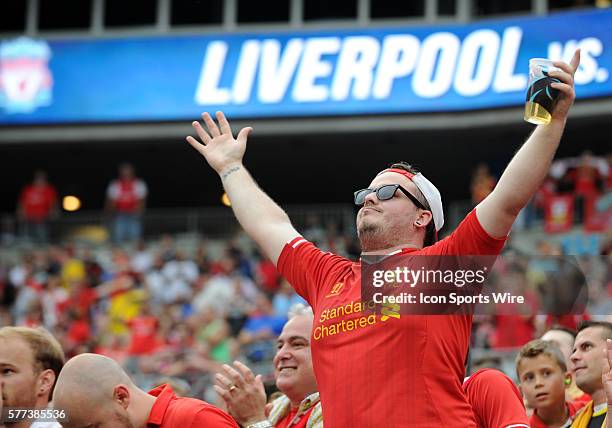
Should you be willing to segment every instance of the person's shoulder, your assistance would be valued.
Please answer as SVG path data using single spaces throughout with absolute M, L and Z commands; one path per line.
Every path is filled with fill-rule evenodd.
M 312 242 L 301 236 L 297 236 L 291 241 L 286 243 L 281 253 L 281 258 L 285 259 L 287 257 L 291 255 L 301 258 L 312 256 L 328 258 L 337 262 L 347 263 L 349 266 L 356 263 L 347 258 L 330 251 L 326 251 L 320 248 Z M 280 264 L 280 257 L 279 262 Z
M 480 392 L 486 391 L 500 397 L 510 398 L 512 395 L 507 393 L 511 391 L 520 401 L 521 398 L 520 392 L 510 377 L 501 371 L 496 369 L 486 368 L 477 371 L 464 381 L 463 388 L 466 393 L 471 393 L 472 389 Z
M 21 192 L 23 194 L 29 192 L 31 192 L 34 187 L 32 184 L 27 184 L 22 187 Z
M 168 410 L 172 413 L 173 419 L 177 423 L 176 427 L 200 426 L 199 424 L 206 422 L 208 427 L 224 427 L 228 426 L 235 427 L 232 418 L 220 409 L 204 401 L 198 399 L 186 397 L 176 397 L 172 401 Z
M 481 381 L 492 382 L 496 381 L 501 382 L 512 382 L 512 380 L 503 372 L 499 370 L 490 368 L 484 368 L 477 371 L 466 380 L 466 382 L 479 380 Z
M 200 400 L 192 399 L 191 400 L 199 402 L 198 405 L 194 405 L 195 415 L 191 425 L 193 428 L 206 426 L 208 428 L 224 428 L 229 427 L 234 428 L 238 428 L 238 426 L 232 417 L 222 410 L 210 404 Z
M 593 402 L 592 400 L 588 402 L 574 414 L 573 419 L 572 427 L 582 426 L 582 422 L 586 421 L 586 424 L 592 418 L 593 408 Z

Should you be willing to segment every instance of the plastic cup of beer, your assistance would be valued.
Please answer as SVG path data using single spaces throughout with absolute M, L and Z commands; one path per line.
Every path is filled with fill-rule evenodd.
M 544 124 L 549 124 L 551 120 L 551 114 L 559 94 L 558 90 L 551 87 L 551 83 L 560 81 L 558 79 L 549 76 L 549 72 L 555 70 L 559 70 L 559 68 L 555 67 L 552 60 L 541 58 L 533 58 L 529 60 L 529 77 L 524 116 L 524 120 L 537 125 Z

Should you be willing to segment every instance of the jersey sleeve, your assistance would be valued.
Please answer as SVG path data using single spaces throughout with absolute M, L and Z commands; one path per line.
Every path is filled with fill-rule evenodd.
M 520 392 L 511 379 L 500 371 L 491 369 L 484 369 L 478 371 L 465 381 L 463 387 L 478 423 L 479 427 L 517 428 L 522 427 L 529 428 L 529 423 Z
M 277 269 L 294 288 L 313 308 L 317 299 L 318 291 L 323 284 L 335 281 L 351 270 L 352 261 L 328 252 L 324 252 L 302 237 L 297 237 L 285 245 L 278 259 Z
M 466 217 L 452 233 L 447 237 L 431 246 L 427 247 L 423 250 L 423 254 L 441 254 L 464 255 L 498 255 L 501 251 L 505 243 L 507 238 L 496 238 L 491 236 L 484 230 L 477 217 L 475 208 Z

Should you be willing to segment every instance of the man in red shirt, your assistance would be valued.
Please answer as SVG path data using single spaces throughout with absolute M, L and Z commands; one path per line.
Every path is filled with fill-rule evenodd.
M 57 213 L 57 190 L 47 180 L 47 176 L 45 172 L 40 170 L 35 172 L 33 182 L 23 188 L 19 198 L 17 214 L 22 226 L 22 232 L 25 237 L 33 240 L 38 243 L 47 243 L 49 238 L 49 231 L 48 222 L 52 216 Z
M 192 124 L 202 142 L 190 136 L 186 139 L 220 176 L 237 218 L 249 236 L 255 240 L 281 273 L 312 306 L 315 314 L 312 341 L 313 364 L 321 398 L 325 425 L 329 428 L 395 426 L 419 426 L 476 427 L 471 408 L 462 389 L 472 319 L 471 315 L 423 316 L 388 313 L 375 314 L 367 310 L 361 298 L 361 264 L 320 250 L 303 238 L 293 227 L 286 213 L 259 188 L 242 163 L 250 128 L 242 129 L 235 140 L 224 114 L 217 111 L 218 126 L 207 112 L 202 115 L 209 133 L 197 121 Z M 549 166 L 560 141 L 570 107 L 574 100 L 573 75 L 579 64 L 579 51 L 570 64 L 554 62 L 561 71 L 550 72 L 561 81 L 552 85 L 561 92 L 550 125 L 538 127 L 509 164 L 494 190 L 470 213 L 450 236 L 438 242 L 434 239 L 444 222 L 440 194 L 433 184 L 407 164 L 396 164 L 378 174 L 367 188 L 355 193 L 355 203 L 363 206 L 357 216 L 357 230 L 364 255 L 498 255 L 517 215 L 533 195 L 548 172 Z
M 118 364 L 110 358 L 94 354 L 80 354 L 67 362 L 58 379 L 54 395 L 54 408 L 65 410 L 68 421 L 62 423 L 64 428 L 101 427 L 124 428 L 151 428 L 155 427 L 168 428 L 234 428 L 238 427 L 231 417 L 216 407 L 197 399 L 177 397 L 168 384 L 162 385 L 147 393 L 136 386 Z
M 157 332 L 159 327 L 159 320 L 151 312 L 150 307 L 148 302 L 144 302 L 141 307 L 139 315 L 127 322 L 130 332 L 130 343 L 128 347 L 128 355 L 134 356 L 148 355 L 156 351 L 160 343 Z
M 144 211 L 146 199 L 148 191 L 144 181 L 136 177 L 133 166 L 126 163 L 119 166 L 119 178 L 110 183 L 107 190 L 107 209 L 113 212 L 115 215 L 113 227 L 113 238 L 116 243 L 121 243 L 125 241 L 137 241 L 141 236 L 142 231 L 141 218 Z

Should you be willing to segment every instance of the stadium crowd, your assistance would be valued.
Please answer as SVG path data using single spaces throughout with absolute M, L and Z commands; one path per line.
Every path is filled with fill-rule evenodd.
M 280 275 L 271 261 L 264 258 L 244 236 L 232 240 L 209 242 L 202 240 L 193 248 L 183 248 L 170 234 L 155 240 L 134 242 L 121 246 L 96 246 L 67 242 L 44 246 L 28 247 L 0 263 L 0 326 L 44 327 L 58 339 L 68 358 L 85 352 L 105 355 L 120 363 L 142 388 L 151 388 L 162 382 L 170 382 L 178 394 L 203 398 L 214 403 L 223 403 L 213 394 L 214 374 L 223 371 L 223 365 L 239 359 L 261 375 L 269 393 L 275 389 L 273 360 L 276 350 L 276 338 L 281 332 L 291 305 L 305 302 Z M 496 350 L 515 355 L 519 349 L 557 325 L 575 331 L 581 321 L 612 321 L 612 234 L 608 233 L 595 252 L 588 251 L 574 258 L 570 257 L 571 249 L 549 234 L 538 241 L 536 254 L 527 256 L 508 242 L 490 280 L 531 296 L 520 314 L 489 313 L 475 316 L 471 341 L 474 350 Z M 592 165 L 596 173 L 590 174 L 593 192 L 586 196 L 598 195 L 603 207 L 612 189 L 600 159 L 585 155 L 578 159 L 562 159 L 552 167 L 559 179 L 545 182 L 533 202 L 537 210 L 529 225 L 530 230 L 542 229 L 545 213 L 545 198 L 562 191 L 574 193 L 578 183 L 572 180 L 579 175 L 577 165 Z M 547 314 L 540 305 L 552 291 L 550 285 L 563 283 L 558 261 L 569 259 L 582 270 L 588 295 L 587 306 L 561 318 Z M 359 256 L 359 249 L 353 238 L 338 233 L 335 226 L 322 224 L 313 217 L 303 235 L 321 248 L 355 259 Z M 473 371 L 486 366 L 505 368 L 498 361 L 481 359 L 473 362 Z M 584 228 L 585 217 L 577 210 L 572 222 Z M 517 382 L 521 374 L 508 372 Z
M 44 327 L 58 340 L 67 357 L 88 353 L 104 355 L 120 363 L 139 386 L 146 389 L 169 381 L 177 394 L 198 397 L 222 405 L 222 401 L 213 393 L 214 375 L 224 370 L 224 364 L 241 361 L 262 375 L 267 393 L 275 390 L 273 359 L 276 351 L 276 339 L 287 321 L 289 307 L 304 301 L 280 275 L 271 261 L 263 257 L 248 238 L 242 236 L 226 241 L 202 241 L 187 249 L 168 234 L 156 240 L 132 242 L 121 246 L 97 245 L 69 242 L 23 247 L 24 251 L 12 251 L 0 264 L 0 326 Z M 595 251 L 591 249 L 573 258 L 571 246 L 547 233 L 538 241 L 536 254 L 528 256 L 516 248 L 510 239 L 489 278 L 493 283 L 523 293 L 529 300 L 520 313 L 510 314 L 493 311 L 475 316 L 471 340 L 472 350 L 499 351 L 511 356 L 553 327 L 574 331 L 585 320 L 612 322 L 612 235 L 607 224 L 607 234 Z M 532 202 L 533 214 L 526 226 L 529 231 L 540 230 L 545 219 L 547 198 L 564 193 L 578 196 L 572 227 L 585 228 L 584 209 L 577 207 L 590 197 L 598 197 L 602 210 L 609 210 L 610 180 L 603 159 L 586 154 L 577 159 L 561 159 L 553 165 L 552 172 Z M 574 313 L 556 317 L 545 311 L 542 304 L 563 281 L 566 272 L 558 266 L 569 259 L 584 274 L 580 278 L 589 295 L 585 306 L 576 306 Z M 358 245 L 352 237 L 340 234 L 334 225 L 322 224 L 312 216 L 303 235 L 318 246 L 354 260 L 359 257 Z M 506 369 L 498 360 L 481 357 L 472 362 L 472 371 L 485 378 L 478 369 L 487 366 Z M 483 186 L 473 184 L 475 203 L 488 195 Z M 489 175 L 483 181 L 494 188 L 495 180 L 483 167 L 474 176 Z M 556 358 L 557 351 L 524 351 L 518 355 L 545 354 Z M 506 372 L 518 382 L 521 374 Z M 572 363 L 558 366 L 565 372 Z
M 555 88 L 562 92 L 549 126 L 538 127 L 510 162 L 496 185 L 485 170 L 478 173 L 486 185 L 478 186 L 477 205 L 447 238 L 436 239 L 445 221 L 439 190 L 419 172 L 403 161 L 379 172 L 368 187 L 355 193 L 358 235 L 364 256 L 422 255 L 429 256 L 495 256 L 497 266 L 488 275 L 494 286 L 526 298 L 515 313 L 505 313 L 496 306 L 473 319 L 470 315 L 401 315 L 392 305 L 383 305 L 381 314 L 369 314 L 362 299 L 362 264 L 357 264 L 347 236 L 332 241 L 319 224 L 300 236 L 284 211 L 259 188 L 242 163 L 250 128 L 243 128 L 235 139 L 223 112 L 203 115 L 206 131 L 199 122 L 192 123 L 199 139 L 186 138 L 220 176 L 241 226 L 259 247 L 262 254 L 231 241 L 215 254 L 205 241 L 188 253 L 167 236 L 152 245 L 94 248 L 65 245 L 35 248 L 0 269 L 1 325 L 24 326 L 0 328 L 1 402 L 16 403 L 20 401 L 18 378 L 30 372 L 40 387 L 30 405 L 40 406 L 53 397 L 56 406 L 71 413 L 64 427 L 99 426 L 236 426 L 236 422 L 251 428 L 329 426 L 379 427 L 381 415 L 369 408 L 384 409 L 387 423 L 394 426 L 526 427 L 530 426 L 579 427 L 606 426 L 607 404 L 612 402 L 612 256 L 606 241 L 595 254 L 583 254 L 573 260 L 563 247 L 540 241 L 537 256 L 525 257 L 507 238 L 517 216 L 537 192 L 559 143 L 573 96 L 573 76 L 580 62 L 578 50 L 569 65 L 558 61 Z M 604 174 L 588 154 L 552 167 L 550 175 L 558 174 L 557 193 L 568 187 L 580 199 L 577 218 L 587 226 L 587 201 L 602 191 Z M 519 350 L 514 367 L 522 398 L 512 380 L 499 371 L 476 371 L 461 383 L 470 347 Z M 330 334 L 315 345 L 312 311 L 289 318 L 289 308 L 303 302 L 294 288 L 313 306 L 317 328 L 324 326 Z M 264 379 L 283 393 L 273 403 L 265 404 Z M 201 401 L 176 396 L 186 394 L 224 406 L 228 413 Z M 20 368 L 28 358 L 33 362 L 27 370 Z M 573 206 L 564 216 L 573 222 Z M 336 255 L 315 247 L 331 247 Z M 377 394 L 361 394 L 370 386 Z M 54 357 L 40 357 L 52 348 Z M 61 347 L 68 361 L 56 352 Z M 36 327 L 47 329 L 56 340 Z
M 43 326 L 57 337 L 68 356 L 86 352 L 95 352 L 110 356 L 127 365 L 134 373 L 155 377 L 162 375 L 202 380 L 202 373 L 215 373 L 221 364 L 232 361 L 241 355 L 256 363 L 270 360 L 274 352 L 276 338 L 286 320 L 289 306 L 303 301 L 279 275 L 270 262 L 259 257 L 248 256 L 235 246 L 228 245 L 218 259 L 210 259 L 204 243 L 189 257 L 175 245 L 171 237 L 165 236 L 160 243 L 149 248 L 141 245 L 131 250 L 116 248 L 106 250 L 74 247 L 70 245 L 41 248 L 25 253 L 15 265 L 3 265 L 0 274 L 1 325 Z

